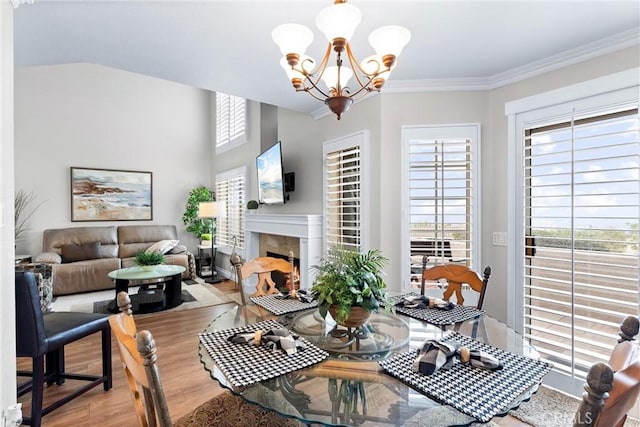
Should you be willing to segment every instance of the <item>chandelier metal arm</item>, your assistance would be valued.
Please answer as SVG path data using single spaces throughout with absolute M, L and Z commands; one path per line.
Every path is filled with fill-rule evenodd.
M 321 62 L 315 69 L 308 73 L 303 67 L 299 70 L 305 77 L 305 82 L 307 82 L 312 86 L 310 87 L 305 84 L 304 91 L 305 91 L 314 97 L 319 100 L 323 101 L 325 100 L 315 95 L 312 91 L 313 89 L 317 90 L 324 98 L 331 96 L 327 94 L 317 85 L 321 79 L 331 55 L 332 46 L 329 42 L 323 58 Z M 319 72 L 319 73 L 314 82 L 313 78 L 315 73 Z
M 305 86 L 305 87 L 300 89 L 296 89 L 297 92 L 301 91 L 306 92 L 314 98 L 320 101 L 324 102 L 324 100 L 329 96 L 325 94 L 321 90 L 317 88 L 317 90 L 326 98 L 321 98 L 321 97 L 317 95 L 312 91 L 313 87 L 309 87 Z
M 367 86 L 371 82 L 372 78 L 361 66 L 358 61 L 353 54 L 349 44 L 347 42 L 346 47 L 347 55 L 350 64 L 354 72 L 354 76 L 361 87 Z M 366 85 L 361 82 L 359 75 L 361 73 L 369 78 L 369 82 Z M 378 69 L 373 75 L 374 78 L 379 72 L 379 64 Z

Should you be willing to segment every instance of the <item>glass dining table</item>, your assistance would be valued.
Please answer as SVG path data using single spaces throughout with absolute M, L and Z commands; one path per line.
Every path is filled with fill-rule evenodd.
M 200 336 L 232 329 L 239 330 L 259 322 L 273 321 L 329 354 L 327 358 L 310 366 L 247 385 L 237 385 L 214 358 L 216 350 L 199 343 L 199 355 L 204 367 L 219 384 L 251 403 L 277 412 L 283 416 L 295 418 L 308 425 L 347 426 L 467 426 L 479 420 L 458 410 L 435 395 L 422 392 L 408 379 L 387 374 L 379 362 L 416 351 L 427 339 L 440 339 L 450 334 L 458 334 L 525 359 L 538 360 L 538 353 L 523 337 L 503 323 L 484 314 L 468 320 L 447 326 L 435 325 L 416 318 L 380 311 L 372 315 L 363 327 L 355 329 L 345 329 L 336 326 L 330 316 L 324 319 L 316 308 L 276 316 L 259 305 L 250 302 L 243 306 L 237 306 L 213 320 Z M 516 395 L 507 395 L 496 416 L 503 416 L 529 398 L 537 389 L 542 377 L 527 385 Z M 245 362 L 238 360 L 239 366 Z

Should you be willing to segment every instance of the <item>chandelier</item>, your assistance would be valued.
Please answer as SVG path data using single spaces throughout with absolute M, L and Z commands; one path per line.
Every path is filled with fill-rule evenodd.
M 381 27 L 373 31 L 369 36 L 369 42 L 377 53 L 367 57 L 361 62 L 357 61 L 349 44 L 350 39 L 361 20 L 361 14 L 358 8 L 349 4 L 344 0 L 335 0 L 334 4 L 323 9 L 316 17 L 316 25 L 325 35 L 329 42 L 322 61 L 316 66 L 314 59 L 304 53 L 313 40 L 313 32 L 303 25 L 291 23 L 280 25 L 273 30 L 272 38 L 279 47 L 283 56 L 280 62 L 297 92 L 306 92 L 318 100 L 323 101 L 340 121 L 341 114 L 348 110 L 355 99 L 374 91 L 379 92 L 395 66 L 397 57 L 410 39 L 409 29 L 395 25 Z M 335 65 L 329 66 L 332 50 L 336 53 Z M 358 86 L 351 87 L 347 84 L 353 76 Z M 342 64 L 345 56 L 349 64 Z M 320 79 L 325 87 L 321 87 Z

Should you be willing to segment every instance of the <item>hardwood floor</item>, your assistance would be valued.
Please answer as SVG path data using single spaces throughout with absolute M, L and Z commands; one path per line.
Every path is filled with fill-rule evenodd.
M 198 335 L 213 319 L 233 306 L 233 303 L 187 310 L 135 316 L 138 329 L 147 329 L 151 331 L 157 343 L 160 372 L 172 419 L 176 420 L 181 416 L 223 391 L 203 368 L 197 355 Z M 106 393 L 101 386 L 95 388 L 44 417 L 42 425 L 46 427 L 69 426 L 136 426 L 137 422 L 132 401 L 121 365 L 116 343 L 112 341 L 113 370 L 113 389 Z M 95 334 L 66 347 L 66 364 L 68 372 L 101 374 L 101 357 L 100 334 Z M 54 386 L 45 389 L 45 406 L 67 392 L 72 387 L 81 386 L 80 382 L 68 380 L 62 387 Z M 27 414 L 30 410 L 30 393 L 18 399 L 23 405 L 23 413 Z M 31 358 L 18 358 L 18 369 L 30 370 Z M 233 290 L 234 282 L 224 282 L 216 286 L 223 290 Z M 25 378 L 18 378 L 18 382 L 23 382 Z
M 159 369 L 173 421 L 223 391 L 203 368 L 197 355 L 198 335 L 213 319 L 233 306 L 233 303 L 181 311 L 167 312 L 135 316 L 138 329 L 147 329 L 151 331 L 157 343 Z M 99 386 L 61 407 L 43 418 L 43 427 L 82 426 L 108 426 L 133 427 L 138 425 L 133 405 L 121 366 L 115 340 L 112 344 L 113 368 L 113 388 L 106 392 Z M 95 334 L 66 347 L 66 365 L 69 372 L 101 374 L 100 334 Z M 81 383 L 68 380 L 62 387 L 54 386 L 45 389 L 45 406 Z M 529 426 L 511 417 L 499 421 L 501 427 L 512 427 Z M 231 292 L 235 289 L 235 283 L 228 281 L 215 285 L 220 291 Z M 23 413 L 27 414 L 30 410 L 30 393 L 18 399 L 23 405 Z M 18 358 L 18 369 L 30 369 L 30 359 Z M 25 378 L 17 378 L 21 383 Z

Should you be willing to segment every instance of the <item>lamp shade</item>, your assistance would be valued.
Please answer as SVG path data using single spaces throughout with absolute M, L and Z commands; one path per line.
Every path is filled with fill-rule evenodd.
M 293 69 L 288 63 L 286 57 L 282 57 L 280 61 L 280 65 L 285 71 L 289 79 L 298 78 L 304 79 L 305 75 L 299 71 Z M 307 55 L 301 55 L 299 62 L 297 67 L 307 72 L 311 73 L 313 70 L 314 62 L 313 58 Z
M 378 28 L 371 33 L 369 37 L 369 42 L 379 56 L 392 54 L 397 57 L 401 53 L 403 48 L 409 41 L 411 37 L 410 31 L 404 27 L 396 25 L 391 25 Z
M 326 68 L 322 76 L 323 81 L 329 89 L 334 88 L 337 90 L 340 90 L 347 86 L 349 80 L 353 75 L 353 71 L 349 68 L 345 66 L 339 67 L 335 66 L 331 66 Z M 338 71 L 340 71 L 340 88 L 338 88 Z
M 361 20 L 361 13 L 358 8 L 347 3 L 337 3 L 322 9 L 316 17 L 316 25 L 325 35 L 330 43 L 336 38 L 344 38 L 348 42 L 351 38 L 356 28 L 359 24 Z
M 198 208 L 198 218 L 222 218 L 226 217 L 226 204 L 223 200 L 218 202 L 200 202 Z
M 387 69 L 386 68 L 383 63 L 382 58 L 378 55 L 371 55 L 364 59 L 360 65 L 366 74 L 371 75 L 376 73 L 380 73 L 377 77 L 387 80 L 389 76 L 396 64 L 393 65 L 389 71 L 383 71 Z
M 294 53 L 301 55 L 304 53 L 313 40 L 313 32 L 305 26 L 299 24 L 289 23 L 287 24 L 283 24 L 275 28 L 272 32 L 272 39 L 279 47 L 283 55 Z

